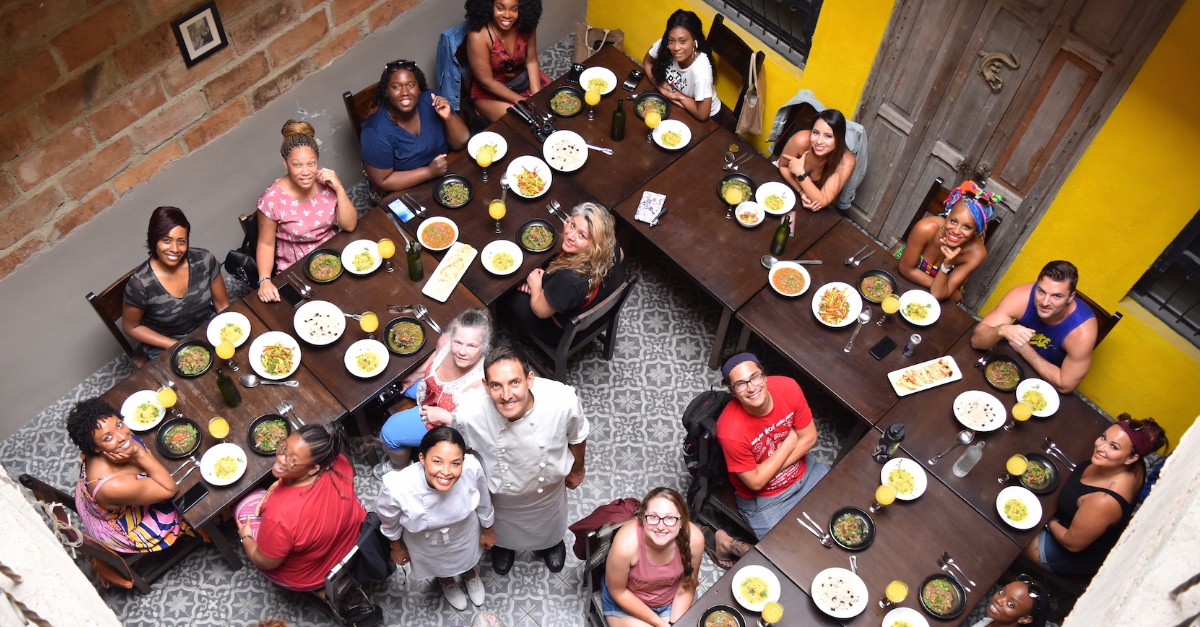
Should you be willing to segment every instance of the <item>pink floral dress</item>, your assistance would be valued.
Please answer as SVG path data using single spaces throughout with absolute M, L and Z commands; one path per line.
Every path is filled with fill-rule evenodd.
M 298 200 L 291 197 L 275 182 L 258 199 L 257 208 L 269 218 L 277 223 L 275 253 L 276 273 L 282 272 L 336 234 L 337 208 L 337 193 L 317 180 L 317 191 L 311 199 Z

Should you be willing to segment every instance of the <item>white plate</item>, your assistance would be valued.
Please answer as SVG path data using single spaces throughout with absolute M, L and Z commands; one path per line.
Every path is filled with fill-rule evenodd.
M 1034 411 L 1032 415 L 1041 418 L 1049 417 L 1055 413 L 1060 405 L 1060 398 L 1056 389 L 1046 381 L 1035 378 L 1029 378 L 1021 381 L 1016 390 L 1016 396 L 1018 401 L 1023 401 L 1023 395 L 1030 390 L 1035 390 L 1041 392 L 1046 401 L 1046 407 L 1041 411 Z
M 575 132 L 567 130 L 558 130 L 547 137 L 543 144 L 543 156 L 548 164 L 557 171 L 566 172 L 572 172 L 581 168 L 587 160 L 589 150 L 584 139 Z M 574 150 L 576 154 L 581 156 L 578 162 L 568 167 L 557 167 L 556 160 L 552 158 L 552 149 L 561 146 L 569 147 Z
M 796 196 L 792 188 L 785 184 L 775 181 L 769 181 L 759 186 L 755 193 L 755 199 L 761 205 L 767 213 L 774 215 L 781 215 L 792 210 L 796 203 Z M 777 211 L 773 211 L 768 208 L 765 201 L 766 197 L 776 194 L 784 199 L 784 209 Z
M 479 147 L 493 143 L 497 149 L 496 155 L 493 158 L 493 164 L 499 162 L 505 155 L 507 151 L 507 143 L 503 136 L 491 131 L 484 131 L 471 137 L 468 143 L 467 148 L 468 155 L 475 160 Z
M 842 568 L 828 568 L 818 573 L 814 579 L 810 590 L 813 601 L 821 611 L 835 618 L 852 618 L 863 612 L 866 608 L 868 601 L 868 590 L 862 579 L 850 571 Z M 850 588 L 856 596 L 855 602 L 848 608 L 836 610 L 827 601 L 821 593 L 822 584 L 835 579 L 840 579 L 848 584 Z
M 881 473 L 881 483 L 886 484 L 890 473 L 897 468 L 907 471 L 911 474 L 914 480 L 914 490 L 910 493 L 902 493 L 896 489 L 896 497 L 901 500 L 910 501 L 918 498 L 926 491 L 928 480 L 925 472 L 920 464 L 910 458 L 895 457 L 887 462 L 883 467 Z
M 812 311 L 817 320 L 827 326 L 835 328 L 844 327 L 856 322 L 862 308 L 862 300 L 858 292 L 854 287 L 842 282 L 831 282 L 820 287 L 814 294 L 812 302 Z M 838 323 L 829 323 L 821 319 L 820 312 L 820 303 L 826 292 L 834 288 L 841 289 L 846 295 L 849 307 L 846 317 Z
M 1042 509 L 1039 499 L 1029 490 L 1020 486 L 1008 486 L 998 494 L 996 503 L 998 514 L 1004 522 L 1015 528 L 1022 530 L 1032 529 L 1040 524 L 1042 516 Z M 1028 508 L 1028 514 L 1024 520 L 1018 522 L 1012 520 L 1005 514 L 1004 504 L 1011 499 L 1018 499 Z
M 811 285 L 811 277 L 804 266 L 794 262 L 788 261 L 777 261 L 772 267 L 769 272 L 768 279 L 770 285 L 776 292 L 784 296 L 791 297 L 797 297 L 802 295 L 808 290 Z M 791 268 L 799 271 L 802 275 L 805 282 L 804 287 L 798 294 L 789 294 L 783 292 L 776 287 L 773 280 L 777 272 L 784 268 Z
M 546 193 L 552 184 L 552 173 L 550 167 L 543 161 L 535 156 L 529 155 L 524 155 L 513 160 L 508 167 L 506 173 L 511 191 L 524 198 L 537 198 Z M 519 190 L 516 174 L 527 170 L 534 172 L 541 178 L 544 183 L 540 191 L 531 195 L 526 195 Z
M 923 615 L 916 610 L 906 607 L 896 607 L 885 616 L 883 620 L 882 627 L 892 627 L 899 621 L 904 621 L 913 627 L 929 627 L 929 624 Z
M 652 136 L 656 144 L 665 149 L 670 150 L 679 150 L 685 147 L 690 143 L 691 137 L 691 132 L 689 127 L 681 121 L 670 119 L 664 119 L 660 123 L 652 132 Z M 669 131 L 673 131 L 681 135 L 681 142 L 676 146 L 670 146 L 665 144 L 662 139 L 663 134 Z
M 975 390 L 971 390 L 962 393 L 954 400 L 953 409 L 956 419 L 964 426 L 974 431 L 987 432 L 993 431 L 999 428 L 1005 423 L 1007 416 L 1007 411 L 1002 403 L 994 396 L 986 392 Z M 972 418 L 965 418 L 965 409 L 972 403 L 979 403 L 986 406 L 991 415 L 979 421 Z
M 936 322 L 940 315 L 940 303 L 927 291 L 914 289 L 906 292 L 900 296 L 899 313 L 909 322 L 915 325 L 922 326 L 928 326 Z M 929 313 L 925 320 L 918 321 L 911 318 L 905 313 L 905 308 L 911 303 L 916 303 L 930 306 Z
M 385 371 L 389 363 L 389 352 L 384 344 L 372 339 L 364 339 L 356 342 L 347 349 L 344 359 L 345 366 L 350 373 L 361 378 L 368 378 L 376 376 Z M 364 370 L 358 366 L 357 359 L 360 355 L 368 352 L 374 352 L 379 358 L 380 364 L 375 370 L 369 371 Z
M 762 223 L 765 219 L 765 208 L 757 202 L 751 201 L 746 201 L 737 205 L 734 211 L 735 220 L 742 226 L 748 228 L 754 227 Z M 754 219 L 750 222 L 744 222 L 740 217 L 743 212 L 754 212 Z
M 344 248 L 341 254 L 341 261 L 344 268 L 347 272 L 357 275 L 366 275 L 375 271 L 382 263 L 382 258 L 379 253 L 377 242 L 363 239 L 353 241 Z M 365 251 L 371 255 L 372 264 L 366 270 L 356 270 L 352 262 L 355 257 Z
M 311 344 L 320 346 L 329 344 L 339 339 L 346 329 L 346 318 L 343 312 L 335 305 L 327 301 L 313 300 L 305 303 L 296 310 L 293 321 L 296 334 L 299 338 Z
M 523 261 L 523 254 L 521 249 L 513 242 L 506 240 L 496 240 L 486 245 L 482 250 L 480 254 L 483 267 L 490 272 L 497 275 L 507 275 L 512 273 L 519 269 Z M 510 254 L 513 260 L 513 265 L 506 270 L 500 270 L 494 267 L 492 260 L 497 253 L 506 253 Z
M 445 255 L 422 290 L 422 294 L 441 302 L 445 303 L 479 252 L 470 245 L 458 242 Z
M 277 331 L 268 331 L 258 336 L 250 345 L 248 360 L 252 368 L 261 377 L 272 380 L 278 380 L 286 378 L 295 372 L 301 362 L 301 352 L 300 347 L 296 339 L 286 333 Z M 262 355 L 265 347 L 280 344 L 293 350 L 293 359 L 291 368 L 287 373 L 280 375 L 267 373 L 262 364 Z
M 251 332 L 251 327 L 250 322 L 247 317 L 240 313 L 231 311 L 226 311 L 214 317 L 207 327 L 206 334 L 208 342 L 214 347 L 221 343 L 220 330 L 229 324 L 236 324 L 242 331 L 241 337 L 237 341 L 233 342 L 234 348 L 239 347 L 244 344 L 249 337 Z
M 248 464 L 248 457 L 241 447 L 234 443 L 224 442 L 213 446 L 206 451 L 200 461 L 201 476 L 208 483 L 215 486 L 224 486 L 232 484 L 239 480 L 246 471 Z M 232 476 L 224 478 L 217 477 L 214 471 L 217 461 L 227 456 L 232 457 L 237 461 L 238 467 Z
M 418 228 L 418 238 L 421 244 L 426 248 L 433 251 L 439 251 L 447 249 L 457 241 L 460 233 L 456 224 L 452 219 L 438 216 L 427 218 Z M 454 235 L 452 241 L 444 246 L 436 247 L 430 245 L 426 242 L 425 235 L 425 230 L 428 225 L 436 224 L 439 223 L 448 224 L 453 230 Z
M 605 80 L 607 84 L 607 88 L 601 91 L 601 95 L 606 95 L 612 92 L 615 88 L 617 84 L 617 76 L 610 70 L 601 66 L 596 66 L 585 69 L 580 75 L 579 82 L 582 90 L 586 92 L 588 88 L 588 82 L 594 78 L 600 78 Z
M 781 586 L 776 576 L 769 570 L 762 566 L 756 565 L 749 565 L 737 570 L 732 579 L 732 589 L 733 597 L 745 608 L 751 611 L 760 612 L 767 602 L 778 601 L 781 593 Z M 752 603 L 742 597 L 740 588 L 743 581 L 750 576 L 759 577 L 767 584 L 768 592 L 766 600 L 758 603 Z
M 165 409 L 157 399 L 157 391 L 149 390 L 143 390 L 134 393 L 125 400 L 120 409 L 120 414 L 125 424 L 133 431 L 145 431 L 156 427 L 163 419 L 166 413 Z M 139 422 L 135 417 L 135 408 L 144 403 L 151 403 L 158 413 L 156 418 L 149 422 Z
M 898 396 L 905 396 L 962 379 L 963 375 L 956 362 L 952 356 L 945 356 L 930 360 L 908 367 L 889 372 L 887 376 Z M 946 377 L 922 384 L 913 389 L 901 385 L 901 380 L 903 376 L 911 371 L 920 370 L 939 361 L 944 361 L 950 370 L 950 374 Z

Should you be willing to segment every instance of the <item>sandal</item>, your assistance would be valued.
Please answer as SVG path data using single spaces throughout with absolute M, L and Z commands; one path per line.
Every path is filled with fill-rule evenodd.
M 700 527 L 703 534 L 705 542 L 705 551 L 712 561 L 716 565 L 720 568 L 727 570 L 735 565 L 735 560 L 728 558 L 722 558 L 718 556 L 715 532 L 712 528 L 705 526 Z

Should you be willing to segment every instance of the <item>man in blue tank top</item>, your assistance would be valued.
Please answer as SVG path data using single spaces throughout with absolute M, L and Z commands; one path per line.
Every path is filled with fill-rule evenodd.
M 1017 353 L 1031 365 L 1040 377 L 1065 394 L 1074 391 L 1089 369 L 1098 330 L 1098 323 L 1092 310 L 1084 303 L 1075 298 L 1079 272 L 1071 262 L 1058 260 L 1046 264 L 1039 274 L 1037 282 L 1018 286 L 1005 295 L 1000 304 L 975 327 L 971 340 L 973 348 L 984 350 L 989 349 L 1002 339 L 1007 340 Z

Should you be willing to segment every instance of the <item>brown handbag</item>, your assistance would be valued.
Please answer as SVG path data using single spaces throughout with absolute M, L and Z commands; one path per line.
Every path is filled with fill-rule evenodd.
M 576 23 L 576 36 L 573 54 L 573 62 L 582 63 L 599 51 L 606 45 L 612 45 L 623 51 L 624 32 L 620 29 L 604 29 L 591 26 L 585 23 Z
M 736 128 L 737 134 L 750 134 L 757 135 L 762 133 L 762 120 L 765 108 L 765 98 L 761 92 L 761 78 L 755 64 L 756 55 L 751 55 L 750 67 L 747 80 L 749 85 L 742 103 L 742 107 Z

